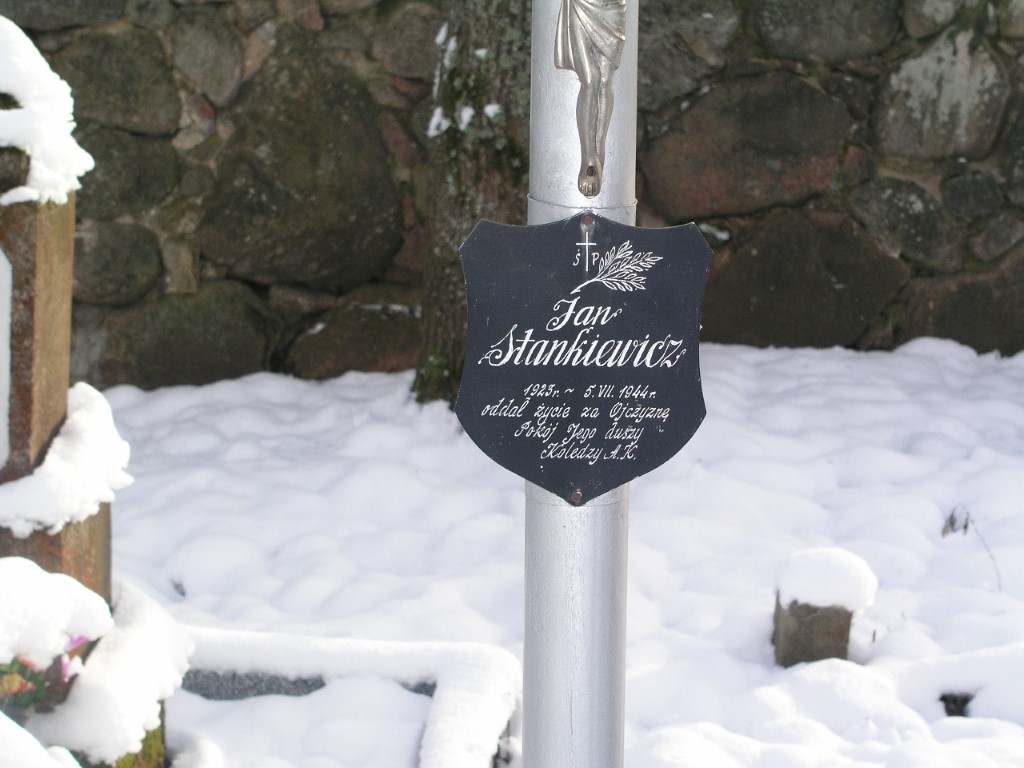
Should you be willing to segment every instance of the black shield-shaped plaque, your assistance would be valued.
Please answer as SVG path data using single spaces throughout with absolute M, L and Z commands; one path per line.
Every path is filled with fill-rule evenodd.
M 663 464 L 689 441 L 705 415 L 698 356 L 700 307 L 712 251 L 694 224 L 661 229 L 642 229 L 620 224 L 589 212 L 547 225 L 522 227 L 480 221 L 460 249 L 469 293 L 467 352 L 456 412 L 467 433 L 484 452 L 503 467 L 578 506 Z

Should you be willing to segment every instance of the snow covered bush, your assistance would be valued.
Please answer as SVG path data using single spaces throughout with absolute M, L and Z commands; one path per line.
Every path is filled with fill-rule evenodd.
M 81 670 L 81 660 L 72 654 L 111 629 L 113 625 L 111 613 L 104 600 L 68 575 L 47 573 L 34 563 L 24 558 L 0 558 L 0 604 L 5 608 L 0 617 L 0 711 L 17 721 L 24 721 L 32 711 L 50 709 L 64 698 L 67 682 Z
M 8 730 L 19 724 L 41 743 L 68 748 L 95 762 L 111 762 L 140 750 L 147 733 L 160 725 L 160 705 L 181 683 L 193 644 L 163 609 L 140 592 L 122 583 L 115 586 L 113 614 L 103 599 L 67 575 L 47 573 L 25 558 L 0 558 L 0 720 Z M 72 653 L 93 640 L 97 641 L 84 663 Z M 5 765 L 0 747 L 0 765 Z
M 86 647 L 92 639 L 85 636 L 76 636 L 70 640 L 66 650 L 46 667 L 39 666 L 20 656 L 0 666 L 0 711 L 16 720 L 23 719 L 24 714 L 30 710 L 47 711 L 55 704 L 63 700 L 66 693 L 66 686 L 82 667 L 81 657 L 70 655 Z
M 69 86 L 54 72 L 30 40 L 12 21 L 0 16 L 0 93 L 6 96 L 0 109 L 0 146 L 21 148 L 29 156 L 30 166 L 26 184 L 0 193 L 0 205 L 29 201 L 66 203 L 69 192 L 79 189 L 78 177 L 95 167 L 92 157 L 80 147 L 71 135 L 75 125 L 73 118 L 73 100 Z
M 158 728 L 161 722 L 161 705 L 181 684 L 194 645 L 164 609 L 140 591 L 126 584 L 118 583 L 115 587 L 113 625 L 96 644 L 70 690 L 66 701 L 51 712 L 31 714 L 25 727 L 43 743 L 62 745 L 96 763 L 114 763 L 122 756 L 140 752 L 148 732 Z

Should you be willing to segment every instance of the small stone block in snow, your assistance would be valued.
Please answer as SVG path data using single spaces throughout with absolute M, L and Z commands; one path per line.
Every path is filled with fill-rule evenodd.
M 820 607 L 794 601 L 784 608 L 777 595 L 775 612 L 773 641 L 776 663 L 780 666 L 789 667 L 802 662 L 810 662 L 830 658 L 847 659 L 849 637 L 853 613 L 844 608 L 834 606 Z
M 797 552 L 785 563 L 778 573 L 773 638 L 776 664 L 786 667 L 799 663 L 831 658 L 846 659 L 853 613 L 871 606 L 878 584 L 877 577 L 864 560 L 844 550 L 832 547 L 822 547 Z

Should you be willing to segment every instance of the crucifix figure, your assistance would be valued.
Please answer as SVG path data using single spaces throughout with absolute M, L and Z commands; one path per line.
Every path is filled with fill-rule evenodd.
M 581 166 L 578 178 L 578 188 L 585 197 L 594 197 L 600 192 L 605 150 L 605 142 L 610 122 L 613 103 L 612 73 L 619 67 L 625 40 L 626 0 L 562 0 L 558 17 L 555 41 L 555 64 L 557 68 L 574 70 L 581 80 L 576 112 L 581 148 Z

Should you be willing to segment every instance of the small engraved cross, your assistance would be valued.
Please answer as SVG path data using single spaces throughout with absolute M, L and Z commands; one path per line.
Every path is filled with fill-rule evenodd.
M 589 266 L 591 262 L 589 250 L 593 247 L 597 247 L 595 243 L 589 240 L 590 231 L 585 229 L 584 234 L 584 241 L 575 243 L 578 246 L 582 246 L 584 249 L 585 276 L 589 276 Z

